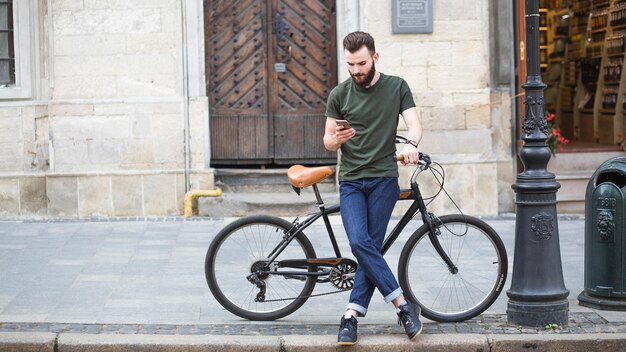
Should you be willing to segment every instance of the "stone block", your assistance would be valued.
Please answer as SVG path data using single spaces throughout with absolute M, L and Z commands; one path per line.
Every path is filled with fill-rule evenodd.
M 452 43 L 447 41 L 442 42 L 422 42 L 407 44 L 403 45 L 401 54 L 402 58 L 402 66 L 408 67 L 417 66 L 448 66 L 452 64 L 452 56 L 451 51 Z
M 170 335 L 162 334 L 158 335 L 120 334 L 86 334 L 60 333 L 58 340 L 58 351 L 63 352 L 72 352 L 95 351 L 105 352 L 126 351 L 148 352 L 153 351 L 179 351 L 194 352 L 217 351 L 234 351 L 243 350 L 251 352 L 277 352 L 282 350 L 279 337 L 273 336 L 228 336 L 206 335 L 199 336 L 193 335 Z
M 514 160 L 503 161 L 497 163 L 497 181 L 498 203 L 498 213 L 511 212 L 515 211 L 514 192 L 511 186 L 515 181 L 514 164 L 513 166 Z
M 3 122 L 5 118 L 16 118 L 20 117 L 22 113 L 22 109 L 21 107 L 11 106 L 3 106 L 5 107 L 0 107 L 0 123 L 2 123 Z
M 101 139 L 122 139 L 131 137 L 131 120 L 125 116 L 89 116 L 87 117 L 78 117 L 66 118 L 58 117 L 54 118 L 52 126 L 53 130 L 54 139 L 92 140 Z
M 94 77 L 107 76 L 114 76 L 117 74 L 125 74 L 128 72 L 125 68 L 128 60 L 126 56 L 116 55 L 88 56 L 61 56 L 56 58 L 55 63 L 55 73 L 56 77 L 81 77 L 90 76 Z
M 169 10 L 162 11 L 161 16 L 161 32 L 168 33 L 177 33 L 180 29 L 180 15 L 178 12 L 178 7 L 174 7 Z M 175 6 L 174 3 L 171 4 Z
M 121 55 L 125 53 L 127 44 L 125 34 L 100 34 L 98 35 L 74 35 L 70 36 L 56 35 L 54 38 L 54 47 L 55 55 L 60 56 L 83 57 L 109 55 Z
M 214 173 L 212 169 L 208 170 L 201 170 L 203 171 L 196 170 L 192 171 L 190 177 L 191 189 L 196 189 L 205 190 L 214 189 L 215 185 L 214 180 Z
M 84 98 L 89 99 L 108 98 L 116 96 L 116 77 L 98 76 L 92 76 L 87 75 L 83 76 L 59 76 L 55 77 L 54 99 L 61 99 Z
M 0 351 L 40 352 L 52 352 L 56 351 L 55 345 L 57 336 L 55 333 L 41 332 L 0 332 Z
M 482 41 L 487 33 L 483 33 L 488 29 L 487 23 L 483 19 L 469 20 L 436 20 L 434 22 L 434 31 L 428 38 L 429 41 L 437 42 L 442 41 L 448 41 L 452 40 L 461 42 L 464 41 Z M 418 40 L 423 37 L 420 36 L 414 39 Z
M 152 130 L 152 120 L 151 115 L 145 114 L 142 112 L 131 117 L 129 117 L 131 122 L 131 134 L 133 138 L 148 138 L 153 135 Z M 144 105 L 138 105 L 137 108 L 140 109 Z
M 109 8 L 105 9 L 93 9 L 88 10 L 60 12 L 56 13 L 54 20 L 55 35 L 75 35 L 111 33 L 149 33 L 162 31 L 161 14 L 160 9 L 120 9 Z
M 466 128 L 463 106 L 441 106 L 440 107 L 430 108 L 426 108 L 422 110 L 422 124 L 425 129 L 430 131 L 433 130 L 461 130 Z
M 84 0 L 84 7 L 87 9 L 106 9 L 110 8 L 125 9 L 134 9 L 157 8 L 168 8 L 177 2 L 170 0 L 137 0 L 133 1 L 119 0 L 109 0 L 105 1 L 99 0 Z
M 488 48 L 485 48 L 485 41 L 465 41 L 463 42 L 453 41 L 451 50 L 452 64 L 459 66 L 488 66 L 488 61 L 487 54 Z
M 112 176 L 111 179 L 113 206 L 113 214 L 116 216 L 130 216 L 145 215 L 143 209 L 143 201 L 142 176 L 138 175 L 131 175 L 127 176 Z
M 403 47 L 402 43 L 396 42 L 386 42 L 380 44 L 376 43 L 376 49 L 379 54 L 379 61 L 376 65 L 378 70 L 379 65 L 382 72 L 389 72 L 387 67 L 391 68 L 398 67 L 402 66 L 402 58 Z
M 174 174 L 163 174 L 161 175 L 144 175 L 143 178 L 144 205 L 145 213 L 147 215 L 178 215 L 176 175 Z
M 444 103 L 448 105 L 451 100 L 450 95 L 445 92 L 435 92 L 423 90 L 419 90 L 415 91 L 412 91 L 416 105 L 420 107 L 437 107 L 443 105 Z M 463 105 L 458 103 L 453 102 L 453 105 Z
M 430 154 L 474 154 L 483 155 L 490 152 L 492 143 L 491 134 L 490 130 L 484 129 L 476 130 L 453 130 L 431 131 L 424 134 L 421 149 Z
M 488 66 L 430 66 L 428 69 L 428 87 L 433 90 L 456 91 L 475 89 L 482 89 L 487 87 L 488 81 Z
M 494 215 L 498 214 L 498 194 L 497 165 L 494 163 L 483 163 L 473 165 L 474 170 L 473 175 L 474 175 L 473 186 L 474 191 L 473 200 L 473 215 Z
M 19 156 L 15 155 L 11 156 L 0 156 L 0 171 L 21 171 L 23 159 Z M 0 149 L 4 148 L 4 144 L 0 144 Z
M 116 97 L 134 97 L 138 96 L 143 97 L 176 96 L 177 92 L 178 76 L 174 73 L 170 74 L 149 74 L 142 76 L 120 76 L 116 77 L 115 82 Z
M 113 214 L 111 189 L 110 178 L 107 176 L 80 176 L 78 179 L 78 208 L 79 216 L 109 216 Z
M 0 214 L 4 213 L 7 214 L 19 214 L 19 182 L 17 178 L 0 178 Z
M 358 346 L 355 350 L 367 352 L 385 352 L 390 351 L 405 352 L 409 351 L 416 352 L 446 352 L 450 351 L 463 352 L 489 351 L 489 346 L 488 339 L 484 336 L 477 334 L 423 334 L 417 337 L 415 341 L 411 341 L 402 334 L 395 334 L 391 335 L 369 335 L 359 336 Z M 319 336 L 293 335 L 293 336 L 284 336 L 282 349 L 287 352 L 326 352 L 346 350 L 353 350 L 351 347 L 343 348 L 336 346 L 336 336 L 329 335 Z
M 124 102 L 122 103 L 100 103 L 94 105 L 94 115 L 103 116 L 123 116 L 126 118 L 133 116 L 137 114 L 137 107 L 142 105 L 135 104 L 128 102 Z
M 94 104 L 50 104 L 49 109 L 49 114 L 52 116 L 86 116 L 93 115 L 94 111 Z
M 177 74 L 178 64 L 175 57 L 172 55 L 172 51 L 167 53 L 143 54 L 127 54 L 124 58 L 124 68 L 120 68 L 123 73 L 131 77 L 136 77 L 140 79 L 146 76 L 155 75 L 170 75 L 174 76 Z
M 6 117 L 0 118 L 0 141 L 5 143 L 11 141 L 19 141 L 22 136 L 22 122 L 20 116 L 14 116 L 10 117 Z
M 55 2 L 53 9 L 57 12 L 63 11 L 82 10 L 83 8 L 83 0 L 60 0 Z
M 55 161 L 55 167 L 59 167 L 63 168 L 64 165 L 83 165 L 89 163 L 89 152 L 87 143 L 83 141 L 68 140 L 58 139 L 53 142 L 53 148 Z M 64 171 L 62 170 L 54 170 L 57 171 Z
M 154 156 L 157 163 L 174 165 L 181 166 L 183 165 L 184 161 L 183 139 L 181 134 L 180 138 L 155 139 L 154 144 Z
M 465 115 L 466 125 L 468 129 L 485 128 L 489 128 L 491 124 L 491 110 L 489 105 L 480 105 L 474 107 L 470 106 L 465 109 Z
M 414 66 L 412 67 L 398 66 L 387 68 L 384 72 L 401 77 L 406 80 L 413 93 L 419 91 L 424 91 L 428 90 L 427 70 L 427 66 Z
M 70 176 L 49 176 L 46 180 L 46 186 L 49 202 L 49 215 L 65 217 L 74 217 L 78 216 L 78 209 L 77 178 Z
M 50 163 L 49 152 L 49 141 L 45 140 L 39 141 L 25 141 L 24 170 L 27 172 L 45 171 L 49 170 Z
M 463 213 L 475 214 L 475 199 L 479 197 L 475 192 L 475 178 L 476 180 L 475 169 L 471 165 L 465 164 L 446 164 L 445 169 L 446 174 L 445 185 L 446 189 Z M 438 197 L 442 204 L 444 213 L 458 213 L 458 210 L 454 204 L 446 197 Z
M 36 140 L 42 140 L 40 141 L 46 140 L 46 142 L 49 138 L 49 118 L 46 114 L 46 116 L 42 116 L 38 117 L 35 118 L 35 136 L 34 136 Z
M 487 105 L 491 104 L 490 93 L 490 88 L 482 88 L 484 89 L 451 92 L 451 96 L 449 98 L 452 105 L 470 106 Z
M 622 351 L 624 348 L 624 340 L 626 340 L 626 334 L 617 332 L 619 333 L 585 333 L 579 334 L 573 333 L 555 334 L 551 333 L 533 334 L 488 335 L 492 352 L 517 352 L 533 350 L 538 351 L 563 352 L 578 351 L 596 352 L 615 351 Z
M 42 176 L 40 177 L 22 177 L 19 181 L 20 202 L 21 214 L 31 214 L 44 215 L 47 213 L 48 201 L 46 183 L 46 178 Z
M 153 164 L 155 160 L 152 140 L 148 139 L 131 139 L 127 140 L 121 141 L 120 150 L 120 167 L 125 168 L 142 168 L 142 165 Z
M 451 0 L 437 0 L 433 2 L 433 12 L 436 20 L 450 20 L 454 21 L 459 20 L 484 20 L 482 16 L 484 12 L 484 5 L 481 6 L 475 2 Z
M 100 170 L 104 168 L 119 168 L 121 157 L 121 147 L 122 141 L 117 139 L 95 139 L 93 140 L 88 140 L 87 142 L 89 153 L 89 166 L 96 166 L 95 170 Z
M 184 214 L 184 207 L 185 193 L 186 195 L 185 188 L 185 176 L 184 172 L 182 173 L 176 173 L 176 183 L 175 187 L 176 193 L 176 203 L 178 214 Z M 193 183 L 193 176 L 192 174 L 189 176 L 190 180 L 190 189 L 194 189 L 192 185 Z

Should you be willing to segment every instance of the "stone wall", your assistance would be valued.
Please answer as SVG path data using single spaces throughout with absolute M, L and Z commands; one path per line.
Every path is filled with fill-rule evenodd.
M 193 56 L 184 66 L 182 35 L 184 24 L 189 37 L 198 38 L 194 31 L 201 30 L 201 2 L 188 5 L 186 9 L 189 21 L 183 24 L 180 0 L 105 1 L 101 0 L 40 0 L 33 30 L 41 45 L 34 69 L 38 85 L 31 101 L 0 102 L 0 213 L 7 214 L 66 216 L 104 216 L 171 215 L 181 214 L 185 189 L 185 157 L 184 138 L 185 112 L 188 111 L 190 130 L 190 189 L 213 188 L 213 175 L 208 166 L 208 100 L 204 92 L 203 64 Z M 188 43 L 188 53 L 203 52 L 202 39 Z M 185 105 L 184 84 L 189 84 L 189 104 Z

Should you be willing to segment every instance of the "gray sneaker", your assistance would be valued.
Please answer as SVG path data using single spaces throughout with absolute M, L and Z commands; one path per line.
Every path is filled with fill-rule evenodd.
M 347 346 L 354 345 L 357 340 L 357 327 L 358 323 L 356 318 L 352 316 L 349 320 L 342 316 L 341 320 L 338 335 L 337 345 Z
M 399 324 L 403 325 L 406 333 L 409 339 L 413 340 L 416 336 L 420 334 L 422 330 L 422 324 L 419 319 L 421 308 L 416 304 L 407 301 L 407 304 L 399 307 L 399 312 L 397 313 L 399 320 Z

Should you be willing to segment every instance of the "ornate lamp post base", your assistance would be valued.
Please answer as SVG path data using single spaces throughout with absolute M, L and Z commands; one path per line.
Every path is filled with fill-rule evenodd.
M 508 303 L 507 313 L 508 319 L 508 323 L 518 325 L 540 327 L 550 324 L 557 324 L 563 326 L 567 325 L 568 319 L 569 303 L 567 299 L 553 302 L 520 302 L 510 299 Z

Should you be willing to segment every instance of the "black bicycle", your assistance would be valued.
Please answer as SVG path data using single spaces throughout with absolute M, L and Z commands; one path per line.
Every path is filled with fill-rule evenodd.
M 328 215 L 339 213 L 339 205 L 325 206 L 316 184 L 334 173 L 330 167 L 305 167 L 297 165 L 289 168 L 288 175 L 296 193 L 310 185 L 313 189 L 319 210 L 302 220 L 297 218 L 291 223 L 278 217 L 262 215 L 241 218 L 229 224 L 218 233 L 208 249 L 205 262 L 206 280 L 213 295 L 224 308 L 236 315 L 249 320 L 275 320 L 295 312 L 310 297 L 351 290 L 358 263 L 341 255 Z M 398 264 L 398 280 L 406 298 L 421 305 L 423 317 L 440 322 L 456 322 L 470 319 L 480 314 L 493 304 L 503 289 L 507 277 L 508 260 L 504 244 L 494 229 L 478 218 L 461 214 L 437 216 L 427 210 L 427 201 L 431 201 L 444 190 L 445 170 L 427 155 L 420 153 L 420 161 L 412 175 L 409 189 L 402 189 L 398 200 L 412 200 L 413 202 L 392 231 L 387 235 L 382 248 L 383 255 L 387 252 L 413 217 L 420 213 L 423 223 L 405 242 Z M 317 258 L 315 249 L 303 232 L 320 218 L 322 218 L 336 257 Z M 429 169 L 441 186 L 433 197 L 423 198 L 416 180 L 417 175 Z M 317 283 L 333 285 L 333 291 L 317 294 L 312 293 Z M 398 143 L 405 141 L 404 137 L 396 137 Z

